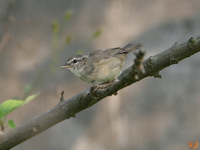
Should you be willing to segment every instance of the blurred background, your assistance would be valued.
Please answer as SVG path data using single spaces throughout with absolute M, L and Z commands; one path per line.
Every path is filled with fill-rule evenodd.
M 56 0 L 0 0 L 0 103 L 11 98 L 23 99 L 32 94 L 41 93 L 38 97 L 28 104 L 12 112 L 7 119 L 13 119 L 18 126 L 53 107 L 59 103 L 61 90 L 65 91 L 64 99 L 67 99 L 90 87 L 89 83 L 84 83 L 70 72 L 66 70 L 60 70 L 59 66 L 63 65 L 68 58 L 78 53 L 85 53 L 97 49 L 111 48 L 125 45 L 131 42 L 142 42 L 146 51 L 146 58 L 169 48 L 177 41 L 185 42 L 192 36 L 200 35 L 200 1 L 196 0 L 184 0 L 180 1 L 168 0 Z M 162 79 L 149 77 L 130 86 L 118 92 L 118 96 L 112 96 L 104 99 L 92 107 L 77 114 L 75 118 L 71 118 L 60 123 L 54 126 L 42 133 L 32 138 L 13 148 L 13 150 L 37 150 L 41 149 L 56 150 L 129 150 L 133 149 L 142 150 L 146 149 L 155 150 L 161 149 L 166 150 L 178 149 L 187 150 L 189 149 L 187 142 L 191 141 L 195 142 L 200 140 L 200 108 L 200 82 L 199 78 L 200 74 L 199 66 L 200 62 L 200 54 L 198 53 L 193 56 L 165 69 L 160 72 Z M 130 53 L 125 63 L 124 69 L 128 68 L 133 62 L 134 55 Z M 6 132 L 10 131 L 7 127 Z

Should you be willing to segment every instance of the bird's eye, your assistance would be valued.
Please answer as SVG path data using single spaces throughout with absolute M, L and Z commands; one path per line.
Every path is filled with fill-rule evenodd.
M 75 59 L 74 58 L 73 63 L 77 63 L 77 60 Z

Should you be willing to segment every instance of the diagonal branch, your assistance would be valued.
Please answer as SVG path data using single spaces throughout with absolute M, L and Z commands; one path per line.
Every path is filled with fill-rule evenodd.
M 36 135 L 40 133 L 54 125 L 62 121 L 71 117 L 75 117 L 75 114 L 93 105 L 102 99 L 113 94 L 117 94 L 117 91 L 138 81 L 148 76 L 161 77 L 159 74 L 159 71 L 171 65 L 176 64 L 180 61 L 200 51 L 200 35 L 195 38 L 191 37 L 187 42 L 181 44 L 177 42 L 170 48 L 156 55 L 150 57 L 143 62 L 143 66 L 145 71 L 139 71 L 141 72 L 135 71 L 139 65 L 134 65 L 125 70 L 120 76 L 119 79 L 120 81 L 116 83 L 107 89 L 105 90 L 98 90 L 94 93 L 95 97 L 89 93 L 89 89 L 86 90 L 65 101 L 62 101 L 57 105 L 49 110 L 38 116 L 30 120 L 26 123 L 12 130 L 11 131 L 0 136 L 0 149 L 6 150 L 11 148 Z M 137 78 L 134 77 L 137 75 Z

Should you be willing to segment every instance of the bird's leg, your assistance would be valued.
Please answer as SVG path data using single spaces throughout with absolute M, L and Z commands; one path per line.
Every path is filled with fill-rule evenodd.
M 91 86 L 90 89 L 90 93 L 93 98 L 97 99 L 99 98 L 94 95 L 94 94 L 97 89 L 104 89 L 109 86 L 110 86 L 119 81 L 118 77 L 117 79 L 116 77 L 115 80 L 113 82 L 107 81 L 99 84 L 95 86 Z
M 108 81 L 101 83 L 95 86 L 97 87 L 94 89 L 94 93 L 97 89 L 104 89 L 109 86 L 110 86 L 119 81 L 119 79 L 118 78 L 114 78 L 116 79 L 112 82 Z

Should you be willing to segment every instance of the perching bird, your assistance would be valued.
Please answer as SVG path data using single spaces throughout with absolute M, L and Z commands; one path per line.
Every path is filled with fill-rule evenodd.
M 118 81 L 117 77 L 121 74 L 122 70 L 123 65 L 124 67 L 124 62 L 127 57 L 126 55 L 131 52 L 140 48 L 142 45 L 141 43 L 137 43 L 135 44 L 129 44 L 122 48 L 120 47 L 113 48 L 102 50 L 97 50 L 93 51 L 88 54 L 84 55 L 76 55 L 73 57 L 69 58 L 65 65 L 60 67 L 61 68 L 65 68 L 70 70 L 74 75 L 78 77 L 83 81 L 87 82 L 93 85 L 97 85 L 98 87 L 103 88 L 113 84 L 114 83 Z

